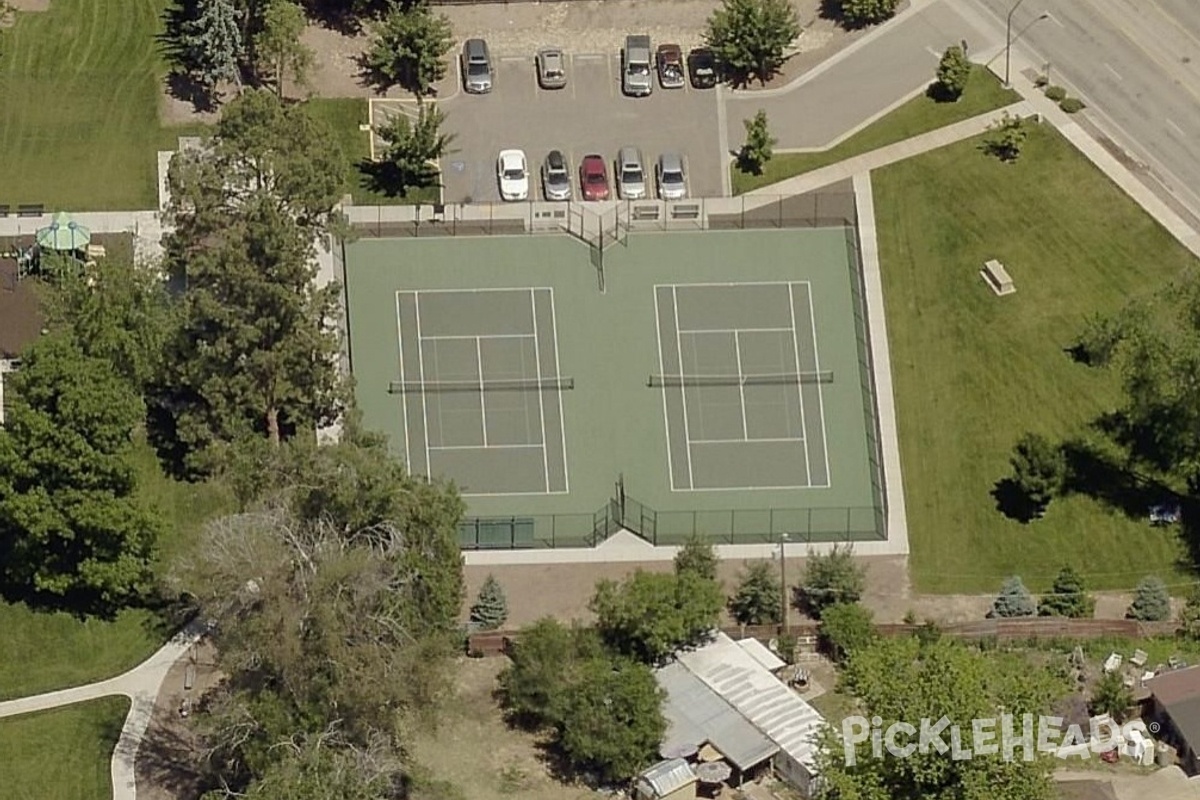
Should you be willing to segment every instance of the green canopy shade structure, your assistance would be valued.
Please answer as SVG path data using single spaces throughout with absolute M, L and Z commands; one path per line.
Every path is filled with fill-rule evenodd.
M 82 250 L 87 247 L 91 240 L 91 234 L 90 229 L 76 222 L 66 212 L 59 212 L 54 217 L 50 226 L 36 231 L 36 242 L 41 248 L 56 251 L 67 251 Z

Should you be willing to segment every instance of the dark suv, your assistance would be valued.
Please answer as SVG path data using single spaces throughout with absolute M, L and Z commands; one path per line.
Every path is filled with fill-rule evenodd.
M 714 52 L 707 48 L 697 48 L 690 51 L 688 58 L 688 71 L 692 86 L 698 89 L 714 88 L 718 81 L 718 66 L 716 57 Z

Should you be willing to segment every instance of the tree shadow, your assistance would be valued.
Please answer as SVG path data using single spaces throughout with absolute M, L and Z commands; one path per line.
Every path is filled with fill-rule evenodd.
M 172 797 L 198 797 L 218 786 L 205 759 L 201 736 L 194 726 L 194 716 L 187 719 L 165 720 L 164 716 L 177 711 L 156 708 L 149 727 L 141 740 L 137 751 L 135 767 L 139 784 L 145 783 L 155 787 Z
M 180 69 L 175 69 L 168 73 L 166 80 L 168 94 L 173 98 L 190 104 L 195 113 L 212 113 L 218 110 L 220 94 L 218 91 L 203 84 Z
M 926 87 L 925 96 L 936 103 L 941 104 L 949 104 L 958 102 L 963 95 L 954 93 L 941 83 L 937 81 L 933 81 Z
M 1182 498 L 1168 486 L 1138 474 L 1128 465 L 1120 462 L 1114 454 L 1103 451 L 1098 445 L 1079 439 L 1064 441 L 1062 448 L 1067 461 L 1067 476 L 1064 488 L 1066 492 L 1088 496 L 1122 512 L 1131 519 L 1146 519 L 1150 507 L 1158 503 L 1179 502 Z
M 364 159 L 358 163 L 357 168 L 362 176 L 361 187 L 375 193 L 391 198 L 403 198 L 427 188 L 434 188 L 440 185 L 436 173 L 431 169 L 428 173 L 414 174 L 401 169 L 393 162 Z
M 997 510 L 1005 516 L 1023 524 L 1028 524 L 1034 520 L 1043 517 L 1046 510 L 1027 495 L 1014 479 L 1006 477 L 996 482 L 991 491 L 991 495 L 995 501 Z
M 304 0 L 303 5 L 310 20 L 318 25 L 345 35 L 353 36 L 362 33 L 368 23 L 380 18 L 389 8 L 391 4 L 390 0 Z M 417 4 L 421 0 L 401 0 L 396 4 L 406 10 Z
M 364 51 L 355 55 L 354 60 L 356 68 L 355 78 L 361 86 L 373 88 L 377 96 L 383 97 L 390 88 L 397 86 L 412 94 L 414 98 L 428 100 L 432 100 L 438 97 L 437 85 L 431 85 L 422 89 L 414 74 L 402 74 L 395 80 L 381 72 L 370 64 L 368 54 Z
M 821 0 L 817 15 L 822 19 L 832 21 L 836 23 L 845 30 L 853 31 L 871 27 L 872 23 L 861 23 L 849 22 L 845 17 L 842 0 Z

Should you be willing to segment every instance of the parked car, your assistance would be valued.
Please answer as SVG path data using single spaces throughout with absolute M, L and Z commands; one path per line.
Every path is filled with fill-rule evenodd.
M 687 188 L 684 162 L 682 156 L 677 152 L 669 152 L 661 154 L 656 165 L 656 180 L 658 188 L 659 197 L 664 200 L 677 200 L 685 198 L 687 194 Z
M 684 88 L 686 81 L 684 71 L 683 54 L 679 44 L 663 44 L 658 47 L 657 54 L 657 66 L 660 84 L 665 89 Z
M 690 51 L 687 60 L 691 83 L 694 88 L 703 89 L 714 87 L 718 81 L 717 60 L 714 52 L 708 48 L 697 48 Z
M 572 199 L 572 190 L 568 165 L 562 152 L 558 150 L 551 150 L 546 157 L 542 166 L 542 181 L 545 198 L 550 201 L 565 201 Z
M 605 160 L 601 155 L 591 154 L 583 158 L 580 168 L 580 181 L 581 193 L 584 200 L 593 201 L 609 200 L 610 191 Z
M 638 97 L 651 95 L 653 88 L 651 41 L 648 35 L 631 35 L 626 37 L 622 57 L 622 90 L 626 95 Z
M 497 173 L 501 198 L 505 201 L 522 201 L 528 199 L 529 185 L 527 163 L 524 151 L 517 149 L 507 149 L 500 152 L 497 162 Z
M 565 57 L 562 50 L 558 48 L 546 48 L 539 51 L 536 56 L 537 76 L 539 85 L 544 89 L 561 89 L 567 85 L 567 76 L 565 66 Z
M 464 86 L 465 92 L 481 94 L 490 92 L 493 86 L 494 72 L 489 50 L 484 39 L 468 39 L 464 45 L 461 58 Z
M 647 182 L 641 154 L 635 147 L 625 146 L 619 149 L 616 172 L 619 194 L 622 199 L 641 199 L 647 196 Z

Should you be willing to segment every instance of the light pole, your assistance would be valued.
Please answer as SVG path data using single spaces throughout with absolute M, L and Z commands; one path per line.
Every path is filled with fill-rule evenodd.
M 782 600 L 782 616 L 783 634 L 787 635 L 789 623 L 789 605 L 788 586 L 786 578 L 786 545 L 790 536 L 786 533 L 782 533 L 780 539 L 781 584 Z
M 1007 15 L 1006 24 L 1005 72 L 1004 81 L 1005 88 L 1011 88 L 1010 77 L 1011 53 L 1012 37 L 1012 20 L 1015 13 L 1024 0 L 1016 0 Z

